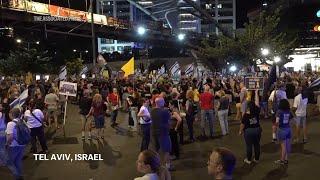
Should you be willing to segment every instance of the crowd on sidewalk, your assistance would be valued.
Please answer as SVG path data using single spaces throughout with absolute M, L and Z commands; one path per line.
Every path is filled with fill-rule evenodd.
M 142 179 L 170 179 L 170 171 L 175 169 L 172 164 L 172 160 L 178 160 L 180 156 L 180 148 L 184 148 L 182 144 L 211 139 L 218 135 L 214 127 L 219 124 L 221 136 L 228 136 L 230 114 L 236 114 L 234 119 L 240 123 L 239 134 L 243 135 L 246 146 L 246 156 L 243 162 L 248 164 L 260 162 L 260 141 L 262 134 L 260 119 L 272 120 L 273 124 L 270 139 L 274 142 L 280 142 L 281 156 L 275 163 L 283 165 L 288 164 L 291 143 L 308 143 L 307 119 L 307 105 L 311 102 L 320 102 L 320 96 L 314 93 L 315 89 L 308 86 L 319 76 L 314 73 L 284 73 L 273 83 L 268 75 L 264 76 L 264 90 L 248 90 L 245 86 L 243 77 L 237 76 L 226 76 L 216 75 L 199 79 L 184 77 L 178 82 L 173 81 L 170 77 L 159 77 L 156 82 L 147 76 L 143 76 L 134 79 L 88 80 L 77 80 L 78 89 L 77 96 L 72 100 L 78 104 L 82 122 L 81 133 L 82 140 L 97 140 L 104 139 L 104 130 L 106 126 L 106 119 L 110 117 L 110 126 L 115 129 L 118 125 L 118 112 L 128 113 L 128 130 L 141 135 L 140 154 L 137 161 L 137 171 L 147 174 Z M 17 179 L 22 179 L 22 155 L 30 141 L 32 153 L 38 153 L 37 144 L 38 139 L 42 149 L 41 153 L 48 153 L 48 148 L 43 129 L 47 126 L 56 129 L 62 128 L 58 117 L 63 111 L 66 98 L 59 94 L 58 83 L 38 81 L 28 86 L 15 82 L 3 80 L 0 87 L 1 102 L 0 107 L 0 161 L 9 168 Z M 208 173 L 217 176 L 222 176 L 226 179 L 232 178 L 232 172 L 235 166 L 235 159 L 233 154 L 225 148 L 218 148 L 213 151 L 208 162 Z M 22 106 L 16 107 L 14 102 L 18 99 L 21 105 L 21 94 L 27 89 L 28 94 Z M 200 123 L 200 134 L 195 134 L 194 123 Z M 184 127 L 186 123 L 188 131 L 188 140 L 184 139 Z M 292 126 L 290 122 L 294 122 L 294 133 L 292 133 Z M 218 165 L 222 166 L 219 171 Z M 229 163 L 230 167 L 225 165 Z

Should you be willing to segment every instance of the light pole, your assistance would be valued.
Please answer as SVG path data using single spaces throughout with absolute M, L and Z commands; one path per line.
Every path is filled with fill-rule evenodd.
M 93 53 L 92 51 L 93 55 L 93 66 L 95 69 L 96 61 L 96 46 L 95 42 L 96 42 L 95 34 L 94 23 L 93 8 L 94 0 L 90 0 L 91 14 L 91 25 L 92 41 L 92 49 Z M 95 75 L 95 72 L 94 73 Z

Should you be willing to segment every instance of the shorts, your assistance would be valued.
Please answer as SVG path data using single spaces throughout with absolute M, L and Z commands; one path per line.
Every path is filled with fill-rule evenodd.
M 268 102 L 261 102 L 260 105 L 262 108 L 263 109 L 267 109 L 268 107 Z
M 295 120 L 297 128 L 298 127 L 306 127 L 306 116 L 296 116 Z
M 57 114 L 58 110 L 56 109 L 48 109 L 47 112 L 48 116 L 56 116 L 58 113 Z
M 156 136 L 155 134 L 154 138 L 155 146 L 157 151 L 161 150 L 164 153 L 170 153 L 171 151 L 171 140 L 169 135 L 164 135 Z
M 291 129 L 289 128 L 279 128 L 277 133 L 277 137 L 279 141 L 283 141 L 289 139 L 291 139 Z
M 104 115 L 100 115 L 96 117 L 94 117 L 95 127 L 95 128 L 100 129 L 100 128 L 104 128 L 105 122 L 105 120 Z

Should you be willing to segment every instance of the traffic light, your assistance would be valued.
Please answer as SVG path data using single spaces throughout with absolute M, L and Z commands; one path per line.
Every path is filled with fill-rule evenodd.
M 316 27 L 315 25 L 313 30 L 316 32 L 320 32 L 320 25 L 316 25 Z
M 320 10 L 318 10 L 316 14 L 317 17 L 320 18 Z

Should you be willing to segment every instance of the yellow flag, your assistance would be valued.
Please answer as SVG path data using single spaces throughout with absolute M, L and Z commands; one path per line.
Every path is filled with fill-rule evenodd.
M 121 68 L 122 72 L 123 70 L 125 74 L 124 73 L 124 77 L 126 77 L 132 74 L 134 74 L 134 57 L 133 57 Z
M 25 83 L 28 85 L 30 85 L 32 82 L 33 77 L 31 73 L 29 71 L 26 76 Z

